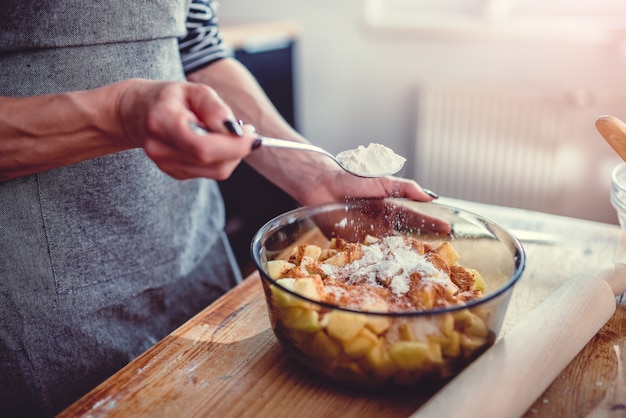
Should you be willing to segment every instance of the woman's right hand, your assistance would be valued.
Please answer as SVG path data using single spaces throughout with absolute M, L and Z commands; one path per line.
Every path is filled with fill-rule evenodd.
M 204 177 L 220 180 L 229 177 L 240 161 L 250 153 L 253 142 L 257 136 L 251 126 L 239 126 L 232 111 L 217 94 L 214 90 L 205 85 L 186 82 L 160 82 L 140 80 L 128 80 L 128 86 L 120 95 L 117 105 L 119 120 L 124 138 L 131 147 L 142 147 L 159 168 L 174 178 L 181 179 Z
M 168 82 L 134 79 L 122 81 L 96 89 L 29 97 L 0 97 L 0 182 L 133 148 L 143 148 L 147 156 L 153 160 L 162 171 L 177 179 L 204 177 L 220 180 L 227 178 L 243 158 L 248 155 L 257 136 L 251 126 L 239 126 L 232 111 L 212 89 L 204 85 L 186 82 Z M 195 126 L 201 126 L 205 130 L 197 130 Z

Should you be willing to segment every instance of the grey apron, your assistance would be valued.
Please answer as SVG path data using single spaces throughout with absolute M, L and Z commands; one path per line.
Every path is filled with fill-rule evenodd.
M 233 286 L 241 279 L 223 231 L 224 208 L 216 183 L 208 180 L 177 181 L 164 174 L 139 150 L 131 150 L 9 181 L 0 184 L 0 416 L 47 416 L 59 412 Z M 27 96 L 93 88 L 131 77 L 183 80 L 176 38 L 184 33 L 187 1 L 164 0 L 135 2 L 105 1 L 39 1 L 5 0 L 0 20 L 0 96 Z

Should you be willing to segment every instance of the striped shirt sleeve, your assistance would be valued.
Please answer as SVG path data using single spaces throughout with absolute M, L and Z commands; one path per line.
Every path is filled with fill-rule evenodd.
M 188 74 L 221 59 L 232 55 L 224 44 L 218 24 L 217 12 L 218 4 L 217 0 L 192 0 L 189 9 L 186 25 L 187 31 L 185 35 L 179 38 L 179 49 L 185 74 Z

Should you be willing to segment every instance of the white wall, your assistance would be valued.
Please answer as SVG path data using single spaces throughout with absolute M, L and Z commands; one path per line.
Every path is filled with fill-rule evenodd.
M 434 39 L 428 35 L 410 31 L 385 31 L 372 29 L 364 24 L 363 0 L 326 0 L 310 1 L 276 0 L 257 1 L 245 0 L 221 0 L 220 17 L 223 24 L 251 21 L 292 20 L 299 24 L 301 32 L 296 61 L 298 106 L 297 115 L 301 131 L 312 141 L 334 152 L 373 142 L 380 142 L 407 156 L 412 155 L 415 132 L 415 87 L 419 82 L 430 80 L 492 80 L 589 91 L 626 92 L 626 60 L 616 44 L 588 43 L 491 39 L 456 39 L 439 36 Z M 614 214 L 608 203 L 608 170 L 618 160 L 593 128 L 594 116 L 580 125 L 589 129 L 589 145 L 593 150 L 592 157 L 602 169 L 576 191 L 581 200 L 572 197 L 572 207 L 564 214 L 614 222 Z M 597 110 L 602 113 L 616 113 L 620 108 L 606 108 Z M 410 176 L 414 171 L 410 160 L 404 175 Z M 626 119 L 626 113 L 615 115 Z

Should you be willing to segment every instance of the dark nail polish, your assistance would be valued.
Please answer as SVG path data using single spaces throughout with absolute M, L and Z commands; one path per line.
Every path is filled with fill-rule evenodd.
M 424 188 L 423 187 L 422 191 L 430 196 L 435 199 L 438 199 L 439 197 L 440 196 L 436 193 L 428 189 Z
M 241 126 L 233 121 L 228 120 L 224 122 L 224 126 L 228 129 L 229 132 L 238 136 L 242 136 L 243 135 L 243 131 Z
M 258 148 L 262 145 L 262 140 L 261 138 L 257 138 L 252 144 L 251 149 L 254 150 Z
M 238 120 L 238 125 L 242 127 L 243 127 L 244 124 L 242 120 Z

